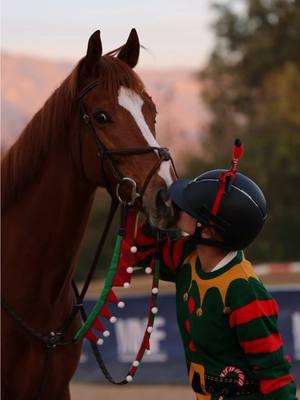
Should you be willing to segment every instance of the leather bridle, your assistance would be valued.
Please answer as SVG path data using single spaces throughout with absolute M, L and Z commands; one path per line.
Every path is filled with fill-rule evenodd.
M 120 203 L 123 207 L 133 206 L 138 198 L 142 202 L 143 196 L 149 183 L 156 172 L 160 167 L 161 163 L 169 160 L 177 177 L 175 166 L 167 148 L 163 148 L 152 146 L 134 148 L 116 149 L 111 150 L 106 147 L 99 138 L 90 116 L 83 101 L 85 95 L 98 85 L 98 80 L 92 82 L 79 92 L 77 96 L 81 117 L 94 141 L 98 158 L 103 172 L 106 188 L 110 193 L 112 197 L 110 209 L 103 232 L 98 244 L 95 256 L 80 294 L 77 288 L 76 283 L 72 282 L 76 298 L 77 304 L 73 305 L 68 315 L 62 325 L 55 331 L 51 331 L 48 335 L 44 335 L 34 328 L 33 328 L 2 298 L 1 305 L 11 318 L 28 334 L 44 345 L 46 352 L 46 358 L 41 380 L 35 396 L 33 400 L 41 400 L 44 393 L 51 364 L 51 357 L 53 350 L 59 346 L 70 345 L 74 341 L 65 341 L 64 337 L 79 310 L 84 321 L 87 317 L 83 307 L 83 301 L 93 276 L 115 213 Z M 115 156 L 128 156 L 149 154 L 150 153 L 156 153 L 158 157 L 157 161 L 150 170 L 139 192 L 137 190 L 137 185 L 134 179 L 130 177 L 125 177 L 119 170 L 113 158 Z M 126 384 L 126 381 L 117 382 L 112 378 L 103 361 L 97 345 L 91 341 L 90 343 L 98 364 L 105 376 L 111 383 L 118 384 Z M 110 188 L 107 175 L 105 174 L 104 163 L 106 159 L 109 164 L 110 172 L 114 179 L 115 193 Z M 130 200 L 122 199 L 120 191 L 121 186 L 129 183 L 131 186 Z M 82 157 L 82 142 L 81 133 L 79 129 L 79 148 L 81 168 L 82 174 L 85 175 Z
M 110 193 L 112 197 L 116 196 L 119 201 L 128 205 L 133 205 L 138 197 L 142 201 L 143 196 L 152 178 L 160 167 L 162 162 L 166 161 L 170 161 L 176 176 L 177 176 L 176 169 L 173 161 L 168 149 L 156 146 L 134 147 L 129 148 L 107 149 L 97 134 L 95 127 L 83 101 L 85 96 L 100 83 L 97 79 L 81 90 L 78 96 L 81 117 L 89 132 L 94 141 L 98 158 L 103 172 L 106 188 Z M 142 187 L 138 193 L 137 189 L 137 184 L 133 178 L 123 176 L 116 164 L 113 158 L 115 156 L 125 157 L 139 155 L 143 155 L 155 152 L 158 157 L 157 161 L 150 170 L 146 177 Z M 130 183 L 131 187 L 131 199 L 128 201 L 121 198 L 120 191 L 121 185 Z M 104 164 L 106 160 L 109 164 L 109 169 L 114 180 L 115 193 L 110 188 L 109 181 L 105 172 Z M 82 170 L 84 175 L 84 167 L 82 157 L 82 142 L 81 133 L 79 129 L 79 142 L 81 170 Z

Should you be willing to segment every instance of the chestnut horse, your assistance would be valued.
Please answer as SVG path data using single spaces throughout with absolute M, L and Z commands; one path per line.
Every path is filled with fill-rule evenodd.
M 97 186 L 105 187 L 114 197 L 117 185 L 121 183 L 120 196 L 126 197 L 135 184 L 138 192 L 143 195 L 141 205 L 155 225 L 162 228 L 172 223 L 172 216 L 159 194 L 166 190 L 175 177 L 170 160 L 155 139 L 155 123 L 156 109 L 142 82 L 133 70 L 138 60 L 140 47 L 137 33 L 133 28 L 125 45 L 113 52 L 103 55 L 100 32 L 96 31 L 90 38 L 86 55 L 34 116 L 2 161 L 2 333 L 2 398 L 6 400 L 65 400 L 70 398 L 69 383 L 79 362 L 81 345 L 72 343 L 72 338 L 81 323 L 79 315 L 70 322 L 68 317 L 75 301 L 72 289 L 72 278 L 79 248 L 87 223 Z M 63 338 L 65 345 L 53 349 L 49 368 L 45 369 L 46 359 L 51 343 L 48 339 L 66 325 L 67 320 L 69 324 Z

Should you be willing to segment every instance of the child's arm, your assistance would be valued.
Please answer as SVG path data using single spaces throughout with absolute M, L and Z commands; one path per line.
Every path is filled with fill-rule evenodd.
M 175 280 L 176 271 L 180 264 L 183 257 L 186 252 L 188 237 L 180 237 L 176 239 L 173 239 L 169 236 L 179 236 L 174 232 L 166 232 L 160 231 L 160 238 L 158 246 L 158 255 L 160 262 L 160 279 L 174 282 Z M 156 238 L 157 230 L 147 223 L 145 223 L 139 227 L 135 243 L 137 248 L 136 259 L 136 265 L 146 268 L 153 265 L 157 250 Z
M 265 399 L 272 400 L 296 400 L 296 387 L 290 372 L 290 364 L 284 356 L 282 339 L 277 329 L 278 305 L 260 281 L 250 277 L 249 281 L 240 279 L 232 287 L 229 323 L 232 329 L 236 332 L 237 338 L 252 368 L 253 373 L 259 381 L 260 390 L 263 394 Z

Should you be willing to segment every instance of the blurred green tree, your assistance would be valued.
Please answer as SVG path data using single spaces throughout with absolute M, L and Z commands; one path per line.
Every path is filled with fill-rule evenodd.
M 214 27 L 216 34 L 216 46 L 206 67 L 199 74 L 203 87 L 202 95 L 211 113 L 211 122 L 207 133 L 202 140 L 202 146 L 206 154 L 202 160 L 191 159 L 187 164 L 186 173 L 190 176 L 196 175 L 207 169 L 229 166 L 231 148 L 235 137 L 240 137 L 245 145 L 245 154 L 240 163 L 241 171 L 255 180 L 262 188 L 266 195 L 269 207 L 269 217 L 265 227 L 258 240 L 247 251 L 249 256 L 254 262 L 273 261 L 291 261 L 300 259 L 299 237 L 300 221 L 300 164 L 300 53 L 299 49 L 300 37 L 300 0 L 244 0 L 214 3 L 218 13 Z

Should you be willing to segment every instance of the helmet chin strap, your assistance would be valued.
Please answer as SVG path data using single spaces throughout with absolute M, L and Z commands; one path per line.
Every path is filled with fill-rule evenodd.
M 227 245 L 223 242 L 217 240 L 205 238 L 202 237 L 203 229 L 208 225 L 202 225 L 204 224 L 197 220 L 196 225 L 195 231 L 194 233 L 191 237 L 194 241 L 195 245 L 197 245 L 202 244 L 208 246 L 221 248 L 225 250 L 230 250 Z

